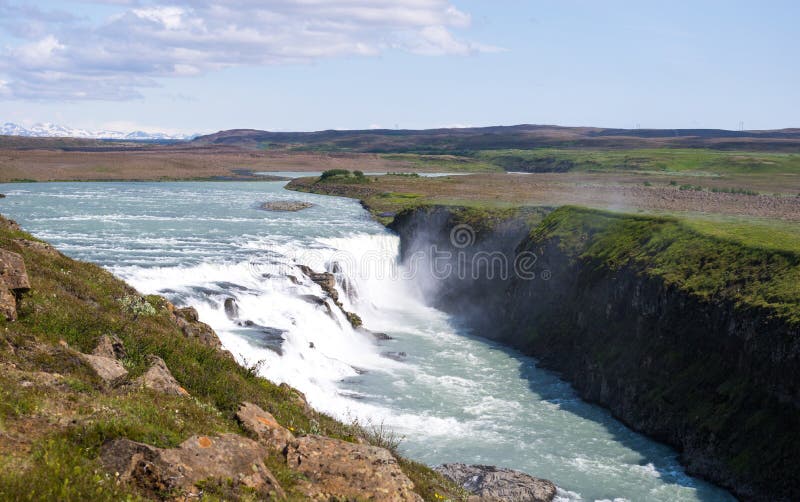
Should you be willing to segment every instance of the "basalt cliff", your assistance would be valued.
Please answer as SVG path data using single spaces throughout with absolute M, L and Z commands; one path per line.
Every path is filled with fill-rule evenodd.
M 559 372 L 585 399 L 604 405 L 628 426 L 677 448 L 688 471 L 726 487 L 743 500 L 800 500 L 800 299 L 796 293 L 800 274 L 800 256 L 700 234 L 673 218 L 617 214 L 574 207 L 491 211 L 437 206 L 404 210 L 389 226 L 400 235 L 402 259 L 415 267 L 420 286 L 440 308 L 459 317 L 476 334 L 505 343 L 539 359 L 541 365 Z

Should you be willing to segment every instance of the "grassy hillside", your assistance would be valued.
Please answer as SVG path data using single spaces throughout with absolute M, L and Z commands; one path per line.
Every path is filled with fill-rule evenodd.
M 174 447 L 194 434 L 245 433 L 233 416 L 241 401 L 249 401 L 272 413 L 281 424 L 298 434 L 317 433 L 353 442 L 360 438 L 380 444 L 386 439 L 358 425 L 345 424 L 306 408 L 295 389 L 275 385 L 256 375 L 254 368 L 244 368 L 223 353 L 184 336 L 171 317 L 164 299 L 154 296 L 144 298 L 151 307 L 136 317 L 119 300 L 138 295 L 132 288 L 99 267 L 67 258 L 48 247 L 23 245 L 35 240 L 0 217 L 0 248 L 23 255 L 32 287 L 19 303 L 17 322 L 0 322 L 0 500 L 115 500 L 136 499 L 138 494 L 116 483 L 113 474 L 102 471 L 97 460 L 99 447 L 113 438 L 127 438 L 160 447 Z M 91 352 L 102 335 L 114 334 L 123 340 L 128 355 L 121 361 L 134 379 L 146 370 L 148 355 L 159 355 L 191 397 L 172 397 L 137 388 L 106 389 L 77 353 Z M 401 459 L 402 467 L 426 500 L 437 499 L 436 495 L 457 499 L 461 492 L 424 466 Z M 291 497 L 294 474 L 282 465 L 269 465 Z

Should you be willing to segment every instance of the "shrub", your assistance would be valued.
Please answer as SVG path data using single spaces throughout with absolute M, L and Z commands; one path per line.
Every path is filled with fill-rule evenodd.
M 354 170 L 353 173 L 353 175 L 357 178 L 364 178 L 365 176 L 363 172 L 363 171 L 358 170 Z
M 323 172 L 318 181 L 323 181 L 330 178 L 338 176 L 349 176 L 351 171 L 344 169 L 331 169 Z
M 137 295 L 126 295 L 119 300 L 120 303 L 124 312 L 130 315 L 135 319 L 142 317 L 147 317 L 156 315 L 157 311 L 147 300 Z

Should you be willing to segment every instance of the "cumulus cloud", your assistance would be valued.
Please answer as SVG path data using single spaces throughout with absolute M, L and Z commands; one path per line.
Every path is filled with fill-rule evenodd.
M 4 49 L 0 61 L 0 77 L 5 82 L 2 95 L 25 99 L 128 99 L 138 97 L 142 88 L 156 85 L 157 79 L 167 77 L 190 77 L 234 66 L 254 66 L 306 62 L 324 58 L 353 55 L 372 56 L 390 50 L 401 50 L 422 55 L 466 55 L 498 49 L 464 40 L 456 32 L 470 26 L 470 16 L 445 0 L 154 0 L 95 0 L 116 12 L 101 22 L 71 14 L 44 11 L 0 0 L 0 27 L 21 41 Z

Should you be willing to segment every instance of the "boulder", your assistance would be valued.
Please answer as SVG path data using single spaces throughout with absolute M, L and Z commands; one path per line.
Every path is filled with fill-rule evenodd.
M 199 322 L 199 314 L 194 307 L 186 307 L 182 308 L 175 308 L 175 315 L 182 318 L 188 322 Z
M 150 356 L 150 361 L 151 365 L 147 372 L 140 377 L 135 382 L 136 385 L 156 391 L 165 394 L 183 396 L 189 396 L 188 392 L 183 388 L 173 376 L 162 359 L 156 356 Z
M 237 302 L 236 302 L 235 298 L 230 297 L 225 299 L 224 304 L 224 310 L 228 318 L 233 320 L 238 319 L 239 315 L 239 310 Z
M 199 321 L 199 316 L 197 310 L 192 307 L 181 308 L 179 309 L 173 307 L 172 311 L 173 315 L 173 319 L 187 338 L 193 338 L 198 340 L 203 344 L 207 346 L 218 350 L 222 350 L 222 344 L 219 338 L 212 328 L 207 324 Z
M 100 339 L 97 346 L 92 353 L 92 355 L 115 359 L 124 359 L 127 355 L 122 341 L 115 335 L 103 335 Z
M 12 321 L 17 320 L 17 307 L 18 301 L 22 294 L 31 288 L 23 258 L 19 254 L 5 250 L 0 249 L 0 315 L 4 315 L 7 320 Z
M 218 437 L 195 436 L 182 443 L 178 448 L 162 449 L 125 439 L 114 440 L 101 447 L 100 461 L 108 471 L 115 474 L 121 482 L 131 483 L 141 490 L 159 497 L 166 493 L 178 495 L 178 499 L 193 499 L 202 497 L 202 489 L 197 486 L 200 482 L 216 482 L 225 484 L 236 490 L 242 487 L 255 491 L 259 499 L 283 498 L 285 494 L 276 479 L 265 465 L 263 460 L 270 454 L 265 447 L 247 438 L 232 434 L 225 434 Z
M 519 471 L 491 466 L 473 465 L 456 463 L 439 466 L 435 470 L 452 481 L 478 497 L 477 501 L 486 502 L 551 502 L 556 494 L 556 487 L 552 482 L 534 477 Z
M 421 497 L 413 492 L 414 484 L 401 470 L 396 460 L 388 450 L 368 445 L 348 443 L 340 440 L 314 435 L 309 435 L 297 439 L 289 444 L 286 450 L 287 466 L 305 476 L 299 482 L 297 487 L 307 498 L 321 500 L 341 500 L 422 501 Z
M 15 292 L 26 292 L 31 288 L 23 258 L 19 254 L 2 249 L 0 249 L 0 276 L 7 288 Z
M 245 402 L 241 404 L 236 415 L 245 430 L 257 437 L 259 442 L 267 446 L 272 450 L 283 451 L 290 442 L 294 440 L 293 434 L 288 430 L 280 425 L 270 413 L 265 411 L 255 404 Z
M 96 355 L 80 354 L 81 359 L 88 364 L 101 380 L 108 386 L 113 386 L 119 383 L 127 377 L 128 372 L 124 367 L 117 359 L 113 358 Z

